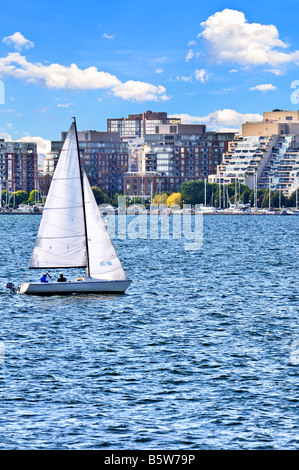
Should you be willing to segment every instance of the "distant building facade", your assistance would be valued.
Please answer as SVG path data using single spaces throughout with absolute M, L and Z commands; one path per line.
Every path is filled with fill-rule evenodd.
M 132 196 L 149 196 L 159 192 L 177 192 L 183 182 L 200 179 L 207 180 L 209 175 L 216 173 L 218 167 L 222 161 L 223 154 L 228 151 L 228 145 L 233 139 L 235 134 L 231 132 L 206 132 L 206 124 L 182 124 L 180 118 L 168 117 L 167 113 L 147 111 L 141 114 L 131 115 L 127 118 L 107 120 L 107 132 L 100 132 L 92 130 L 78 132 L 79 148 L 83 165 L 92 186 L 96 186 L 111 196 L 117 193 Z M 67 132 L 62 132 L 60 141 L 51 141 L 51 151 L 44 160 L 43 174 L 39 176 L 39 188 L 42 195 L 46 195 L 50 186 L 51 178 L 57 163 Z
M 59 152 L 55 151 L 57 152 L 50 151 L 44 158 L 43 163 L 43 175 L 53 175 L 55 169 L 59 158 Z
M 217 166 L 221 163 L 223 154 L 228 150 L 228 144 L 234 137 L 234 133 L 205 132 L 205 125 L 195 125 L 191 126 L 178 124 L 176 133 L 172 134 L 162 134 L 148 135 L 145 141 L 147 142 L 139 147 L 138 164 L 136 171 L 131 171 L 124 175 L 124 194 L 134 196 L 148 196 L 160 192 L 178 192 L 181 184 L 190 180 L 207 180 L 209 175 L 216 171 Z M 170 141 L 168 137 L 172 138 Z
M 159 133 L 158 126 L 165 125 L 170 125 L 177 124 L 181 122 L 180 118 L 172 118 L 168 117 L 166 112 L 153 112 L 149 110 L 144 113 L 132 115 L 130 115 L 126 118 L 119 118 L 113 119 L 111 118 L 107 119 L 107 132 L 118 132 L 121 138 L 144 138 L 148 134 L 152 134 Z M 172 130 L 170 126 L 170 133 Z
M 100 132 L 92 130 L 78 132 L 78 138 L 80 154 L 83 166 L 89 179 L 91 186 L 96 186 L 105 192 L 111 195 L 115 193 L 122 193 L 123 187 L 123 174 L 128 171 L 128 144 L 122 141 L 118 133 L 106 132 Z M 44 174 L 39 179 L 40 189 L 44 190 L 46 195 L 49 188 L 49 176 L 51 177 L 56 166 L 67 132 L 61 132 L 61 141 L 51 141 L 51 152 L 47 155 L 47 159 L 44 163 Z
M 7 190 L 9 194 L 16 191 L 23 190 L 29 193 L 36 188 L 37 182 L 38 159 L 37 152 L 37 144 L 33 142 L 10 142 L 0 138 L 0 187 L 2 191 Z

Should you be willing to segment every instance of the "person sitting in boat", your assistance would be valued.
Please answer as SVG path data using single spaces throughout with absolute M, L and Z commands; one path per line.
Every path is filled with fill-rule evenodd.
M 46 272 L 46 274 L 45 272 L 41 278 L 40 277 L 40 282 L 49 282 L 48 280 L 48 276 L 50 280 L 51 278 L 50 274 Z
M 61 273 L 58 279 L 57 278 L 57 282 L 66 282 L 66 279 L 62 273 Z

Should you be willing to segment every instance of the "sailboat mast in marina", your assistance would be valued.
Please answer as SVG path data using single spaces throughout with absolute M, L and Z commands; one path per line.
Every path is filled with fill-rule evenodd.
M 86 174 L 81 165 L 76 123 L 75 117 L 63 146 L 50 186 L 35 244 L 28 268 L 43 270 L 56 269 L 85 268 L 87 274 L 72 281 L 60 282 L 53 281 L 47 282 L 23 282 L 17 289 L 18 293 L 25 294 L 46 295 L 80 293 L 103 293 L 107 292 L 124 293 L 132 281 L 128 280 L 108 233 L 96 202 Z

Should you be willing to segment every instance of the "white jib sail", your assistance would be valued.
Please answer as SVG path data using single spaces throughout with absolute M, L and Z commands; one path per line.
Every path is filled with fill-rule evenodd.
M 86 174 L 84 173 L 84 194 L 88 241 L 90 276 L 93 278 L 109 280 L 125 280 L 126 276 L 124 270 L 116 252 L 106 228 L 100 212 L 96 202 Z
M 86 267 L 87 263 L 84 224 L 83 206 L 79 162 L 77 150 L 75 127 L 74 122 L 70 128 L 68 135 L 64 143 L 51 184 L 44 209 L 42 218 L 32 256 L 30 261 L 29 268 L 39 268 Z

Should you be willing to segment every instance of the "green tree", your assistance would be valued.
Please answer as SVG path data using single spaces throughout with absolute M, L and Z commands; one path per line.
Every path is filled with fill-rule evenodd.
M 289 197 L 287 201 L 286 200 L 286 205 L 287 207 L 291 207 L 295 208 L 296 206 L 296 189 Z M 299 191 L 298 189 L 297 200 L 297 206 L 299 202 Z
M 226 207 L 229 205 L 228 200 L 232 203 L 241 201 L 245 203 L 248 203 L 250 199 L 250 190 L 246 185 L 233 183 L 226 185 L 214 183 L 204 183 L 204 181 L 198 180 L 193 180 L 186 183 L 182 183 L 180 190 L 184 203 L 193 204 L 204 204 L 206 200 L 207 205 Z M 221 198 L 221 205 L 220 202 L 220 196 Z
M 40 192 L 36 190 L 32 190 L 29 195 L 28 199 L 28 203 L 31 205 L 33 205 L 37 203 L 41 203 L 43 202 L 41 196 Z
M 264 190 L 264 195 L 262 202 L 262 206 L 260 207 L 265 207 L 263 208 L 269 207 L 269 188 L 265 189 Z M 274 203 L 276 204 L 274 193 L 275 192 L 270 191 L 270 207 L 275 207 Z
M 23 203 L 27 202 L 28 198 L 28 194 L 27 192 L 23 190 L 18 190 L 20 191 L 12 192 L 11 195 L 11 201 L 14 201 L 16 206 L 18 206 Z
M 189 181 L 181 184 L 180 189 L 182 200 L 185 204 L 203 204 L 204 202 L 204 182 L 200 180 L 191 180 Z
M 98 205 L 103 204 L 107 204 L 111 203 L 111 200 L 107 194 L 105 193 L 99 188 L 95 186 L 93 186 L 92 189 L 95 199 Z
M 118 197 L 123 196 L 122 194 L 116 193 L 115 192 L 113 199 L 111 201 L 111 205 L 114 207 L 118 207 Z
M 251 193 L 250 189 L 248 188 L 250 187 L 245 187 L 245 188 L 241 194 L 240 195 L 240 201 L 244 204 L 248 204 L 250 199 Z
M 289 199 L 281 193 L 282 192 L 277 190 L 277 191 L 271 193 L 271 207 L 279 208 L 280 207 L 288 207 L 289 201 Z
M 265 195 L 266 191 L 265 189 L 258 189 L 257 192 L 257 207 L 262 208 L 263 206 L 264 201 L 265 199 L 266 193 Z
M 3 190 L 1 194 L 1 197 L 2 205 L 6 204 L 6 197 L 7 191 L 5 190 Z

